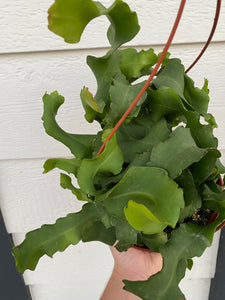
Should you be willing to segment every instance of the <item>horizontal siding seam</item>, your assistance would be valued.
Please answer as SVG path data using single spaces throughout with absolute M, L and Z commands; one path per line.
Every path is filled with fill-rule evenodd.
M 86 47 L 88 48 L 83 48 L 75 49 L 77 48 L 69 49 L 64 48 L 62 49 L 56 49 L 31 51 L 27 51 L 9 52 L 0 52 L 0 57 L 6 56 L 25 55 L 44 54 L 49 53 L 70 52 L 86 52 L 90 50 L 91 51 L 99 51 L 104 50 L 108 51 L 111 47 Z M 162 47 L 166 44 L 161 43 L 161 44 L 152 43 L 154 44 L 148 44 L 142 45 L 138 44 L 134 45 L 129 45 L 120 47 L 120 49 L 124 49 L 129 47 L 138 48 L 147 48 L 152 47 L 150 48 L 158 47 Z M 191 45 L 195 46 L 199 46 L 199 45 L 203 47 L 205 44 L 205 42 L 197 42 L 183 43 L 175 42 L 170 45 L 176 47 L 185 46 L 191 46 Z M 225 40 L 220 40 L 222 41 L 212 41 L 210 45 L 216 45 L 225 44 Z
M 41 160 L 39 161 L 44 161 L 48 159 L 52 158 L 52 155 L 51 157 L 41 156 L 40 157 L 36 156 L 37 157 L 29 157 L 25 158 L 27 157 L 16 158 L 2 159 L 0 157 L 0 165 L 3 161 L 4 163 L 9 162 L 11 163 L 15 161 L 15 162 L 26 161 L 36 161 Z M 59 158 L 63 158 L 70 159 L 75 157 L 71 155 L 72 156 L 64 155 L 57 155 L 59 156 L 54 156 L 55 159 L 55 157 Z M 219 148 L 217 149 L 221 152 L 222 156 L 225 156 L 225 148 Z

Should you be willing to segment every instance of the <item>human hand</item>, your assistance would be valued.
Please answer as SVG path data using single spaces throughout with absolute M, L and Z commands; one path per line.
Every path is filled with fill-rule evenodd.
M 130 248 L 125 252 L 120 252 L 114 247 L 110 247 L 114 260 L 114 272 L 115 272 L 124 279 L 131 280 L 147 280 L 151 276 L 160 271 L 162 267 L 162 257 L 160 253 L 153 252 L 149 249 L 142 248 L 134 246 L 135 247 Z
M 114 268 L 110 279 L 100 300 L 136 300 L 140 299 L 140 298 L 122 289 L 124 285 L 122 280 L 126 279 L 131 281 L 140 280 L 147 280 L 151 276 L 155 274 L 161 270 L 162 266 L 162 257 L 160 253 L 156 253 L 151 251 L 152 250 L 137 247 L 133 247 L 129 249 L 125 252 L 120 252 L 114 247 L 110 247 L 114 260 Z

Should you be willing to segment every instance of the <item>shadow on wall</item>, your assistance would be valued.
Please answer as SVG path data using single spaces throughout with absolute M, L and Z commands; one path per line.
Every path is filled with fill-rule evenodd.
M 11 252 L 13 245 L 11 235 L 7 233 L 4 222 L 2 214 L 0 209 L 0 267 L 0 299 L 9 300 L 32 300 L 28 289 L 25 285 L 23 278 L 17 271 L 15 266 L 15 262 Z

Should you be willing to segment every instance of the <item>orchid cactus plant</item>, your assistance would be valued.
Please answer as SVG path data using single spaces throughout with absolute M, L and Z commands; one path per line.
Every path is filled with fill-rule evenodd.
M 47 225 L 27 233 L 25 240 L 13 250 L 18 270 L 22 273 L 27 269 L 34 270 L 41 256 L 45 254 L 52 257 L 55 252 L 64 250 L 71 244 L 75 245 L 80 242 L 99 241 L 109 245 L 115 245 L 118 251 L 125 251 L 135 245 L 153 250 L 161 253 L 163 258 L 163 269 L 145 281 L 129 281 L 124 278 L 124 289 L 146 300 L 179 300 L 185 298 L 178 285 L 185 274 L 186 268 L 191 268 L 193 257 L 202 255 L 207 246 L 211 245 L 216 228 L 225 220 L 225 191 L 216 183 L 225 170 L 219 159 L 221 155 L 217 148 L 218 142 L 213 133 L 213 129 L 217 126 L 214 117 L 208 112 L 209 96 L 208 83 L 206 79 L 202 88 L 195 87 L 193 80 L 187 75 L 180 59 L 166 56 L 160 69 L 134 108 L 105 147 L 102 153 L 97 156 L 100 147 L 145 83 L 145 76 L 151 73 L 161 54 L 156 54 L 152 48 L 139 51 L 133 48 L 119 48 L 124 44 L 134 38 L 140 29 L 137 16 L 123 0 L 116 0 L 108 9 L 99 2 L 88 0 L 56 0 L 49 10 L 49 29 L 69 43 L 76 43 L 80 41 L 81 35 L 88 23 L 99 16 L 106 16 L 110 23 L 107 34 L 111 49 L 102 57 L 87 56 L 87 63 L 97 80 L 97 90 L 94 95 L 86 86 L 81 91 L 80 96 L 85 112 L 85 119 L 91 123 L 96 120 L 100 125 L 102 130 L 92 135 L 65 132 L 56 122 L 56 113 L 65 100 L 57 91 L 43 96 L 44 110 L 42 119 L 46 133 L 69 148 L 73 158 L 49 158 L 44 165 L 44 174 L 55 168 L 61 169 L 61 187 L 71 190 L 76 199 L 84 202 L 81 212 L 71 214 L 57 220 L 55 224 Z M 219 215 L 216 220 L 209 225 L 210 216 L 216 211 Z M 74 186 L 71 180 L 76 177 L 79 187 Z

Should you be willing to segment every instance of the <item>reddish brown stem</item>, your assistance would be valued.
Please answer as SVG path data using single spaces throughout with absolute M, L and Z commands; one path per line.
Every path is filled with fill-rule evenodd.
M 189 67 L 185 72 L 186 73 L 190 71 L 196 63 L 197 63 L 204 53 L 209 45 L 215 32 L 219 18 L 221 6 L 221 0 L 217 0 L 217 3 L 216 12 L 212 29 L 209 37 L 204 47 L 197 58 L 196 59 Z
M 179 9 L 175 22 L 168 40 L 160 57 L 158 62 L 155 67 L 145 84 L 137 96 L 124 114 L 115 126 L 101 147 L 97 155 L 98 156 L 99 156 L 105 147 L 106 143 L 111 139 L 114 134 L 124 121 L 135 106 L 142 96 L 154 77 L 163 61 L 170 46 L 177 29 L 180 20 L 183 12 L 186 0 L 181 0 L 180 8 Z

